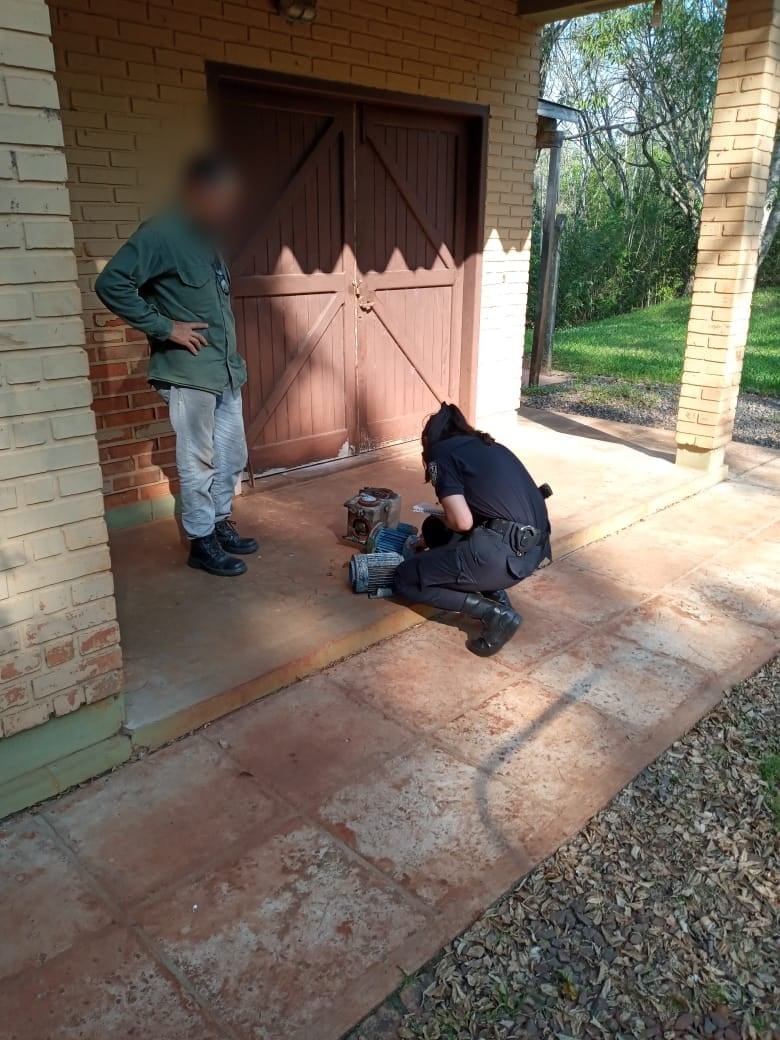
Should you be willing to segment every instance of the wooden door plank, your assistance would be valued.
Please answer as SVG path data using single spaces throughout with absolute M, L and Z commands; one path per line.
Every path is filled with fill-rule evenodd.
M 317 141 L 302 157 L 294 173 L 258 223 L 248 227 L 246 240 L 231 263 L 231 267 L 238 277 L 242 275 L 242 268 L 251 261 L 253 244 L 263 236 L 270 221 L 278 217 L 280 209 L 290 204 L 302 189 L 305 182 L 300 176 L 302 172 L 313 167 L 335 142 L 342 130 L 341 120 L 334 117 L 333 121 L 322 133 Z
M 436 379 L 430 376 L 415 349 L 408 346 L 404 341 L 404 337 L 400 335 L 397 328 L 389 317 L 385 308 L 376 296 L 372 296 L 369 305 L 379 320 L 411 366 L 425 385 L 440 403 L 447 399 L 446 393 Z
M 418 269 L 413 271 L 403 270 L 384 272 L 380 274 L 374 273 L 367 273 L 362 280 L 367 290 L 377 289 L 388 290 L 394 290 L 451 287 L 455 284 L 459 277 L 458 272 L 447 269 L 437 268 L 433 270 Z
M 366 139 L 387 171 L 407 205 L 414 218 L 430 242 L 435 252 L 449 270 L 457 267 L 453 257 L 445 242 L 444 237 L 427 217 L 420 199 L 407 182 L 405 177 L 401 170 L 395 162 L 384 150 L 369 129 L 366 134 Z
M 285 396 L 308 359 L 311 355 L 327 329 L 344 303 L 343 297 L 337 295 L 332 298 L 303 338 L 296 345 L 281 376 L 277 381 L 272 391 L 252 420 L 250 427 L 247 432 L 250 443 L 257 437 Z
M 256 296 L 270 297 L 283 296 L 296 296 L 305 291 L 305 295 L 326 294 L 345 290 L 345 276 L 342 271 L 330 274 L 297 274 L 248 275 L 233 277 L 232 292 L 233 297 Z

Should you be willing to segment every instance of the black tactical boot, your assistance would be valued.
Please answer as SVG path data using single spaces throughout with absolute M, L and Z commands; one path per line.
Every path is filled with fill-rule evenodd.
M 498 604 L 502 607 L 510 610 L 514 609 L 506 591 L 502 589 L 491 591 L 486 591 L 482 593 L 484 597 Z
M 243 561 L 227 554 L 219 543 L 215 531 L 207 537 L 191 539 L 188 566 L 197 569 L 202 569 L 211 574 L 222 576 L 237 576 L 246 572 L 247 566 Z
M 468 650 L 481 657 L 491 656 L 499 651 L 519 629 L 523 619 L 510 607 L 505 607 L 478 594 L 471 593 L 466 596 L 463 612 L 482 621 L 483 627 L 481 635 L 467 643 Z
M 220 545 L 226 552 L 241 555 L 251 554 L 258 551 L 258 544 L 255 539 L 248 537 L 240 537 L 235 524 L 230 518 L 216 522 L 215 533 Z

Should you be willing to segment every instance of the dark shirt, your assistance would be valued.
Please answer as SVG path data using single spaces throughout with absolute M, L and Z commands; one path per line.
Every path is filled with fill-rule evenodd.
M 235 324 L 229 296 L 220 285 L 229 286 L 224 262 L 215 245 L 193 225 L 181 211 L 173 210 L 141 225 L 108 263 L 96 281 L 96 293 L 106 306 L 130 325 L 148 335 L 151 353 L 147 374 L 151 382 L 205 390 L 219 395 L 230 381 L 235 389 L 246 383 L 246 367 L 237 350 Z M 174 321 L 207 323 L 208 328 L 200 331 L 207 341 L 196 356 L 168 339 Z
M 506 519 L 547 531 L 549 524 L 546 503 L 526 468 L 514 454 L 501 444 L 487 444 L 475 436 L 459 435 L 439 442 L 432 450 L 428 468 L 428 475 L 440 500 L 450 495 L 463 495 L 474 517 L 475 526 L 489 519 Z

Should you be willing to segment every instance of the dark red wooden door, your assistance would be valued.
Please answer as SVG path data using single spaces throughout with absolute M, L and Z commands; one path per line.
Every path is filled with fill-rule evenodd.
M 226 81 L 218 84 L 222 130 L 243 167 L 248 189 L 241 228 L 230 259 L 238 334 L 249 372 L 245 409 L 250 458 L 256 472 L 305 464 L 416 437 L 427 414 L 444 398 L 459 399 L 463 318 L 463 269 L 467 207 L 465 120 L 458 117 L 323 96 L 314 93 Z
M 233 85 L 220 91 L 226 134 L 243 169 L 246 196 L 242 225 L 230 259 L 233 301 L 241 350 L 246 358 L 249 378 L 245 394 L 245 415 L 251 462 L 257 472 L 295 466 L 348 453 L 355 440 L 355 313 L 351 199 L 344 189 L 352 155 L 353 106 L 304 95 Z
M 423 419 L 443 400 L 459 397 L 464 244 L 466 223 L 464 120 L 446 116 L 375 106 L 361 106 L 359 113 L 359 141 L 356 153 L 356 257 L 358 272 L 358 393 L 359 446 L 361 450 L 418 436 Z

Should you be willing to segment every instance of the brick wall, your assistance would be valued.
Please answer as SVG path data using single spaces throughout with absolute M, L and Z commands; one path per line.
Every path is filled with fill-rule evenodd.
M 701 230 L 684 367 L 677 428 L 678 462 L 700 468 L 722 466 L 725 445 L 731 440 L 758 263 L 759 237 L 780 104 L 780 0 L 729 0 L 707 172 Z
M 0 10 L 0 736 L 9 736 L 119 691 L 121 663 L 100 485 L 101 481 L 78 291 L 62 138 L 47 8 L 43 0 L 3 0 Z
M 211 60 L 418 94 L 489 104 L 491 111 L 478 411 L 483 415 L 513 408 L 519 397 L 527 281 L 536 116 L 537 61 L 535 28 L 516 17 L 516 0 L 429 2 L 425 0 L 321 0 L 318 22 L 312 27 L 291 27 L 272 12 L 271 0 L 51 0 L 58 83 L 60 90 L 74 224 L 107 506 L 137 508 L 139 516 L 150 515 L 170 489 L 164 474 L 173 464 L 173 444 L 162 406 L 145 381 L 146 343 L 103 311 L 93 291 L 94 278 L 104 262 L 135 227 L 163 186 L 154 177 L 176 152 L 197 137 L 206 99 L 204 61 Z

